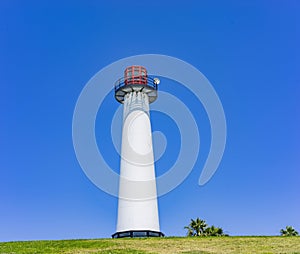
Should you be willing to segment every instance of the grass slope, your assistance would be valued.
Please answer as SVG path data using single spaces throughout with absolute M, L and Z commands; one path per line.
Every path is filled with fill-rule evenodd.
M 223 254 L 232 253 L 279 253 L 300 254 L 300 237 L 202 237 L 191 237 L 187 238 L 179 237 L 168 237 L 164 238 L 156 238 L 112 239 L 77 240 L 42 241 L 10 242 L 0 243 L 0 253 L 61 253 L 101 253 L 105 254 L 112 253 L 180 253 L 198 254 L 225 253 Z

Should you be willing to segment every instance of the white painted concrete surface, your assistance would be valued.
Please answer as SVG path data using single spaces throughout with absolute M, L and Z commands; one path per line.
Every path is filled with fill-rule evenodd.
M 117 232 L 132 230 L 145 230 L 160 231 L 157 200 L 154 161 L 150 120 L 149 117 L 149 103 L 147 94 L 140 92 L 131 92 L 125 96 L 124 103 L 123 120 L 122 143 L 120 174 L 118 211 L 117 228 Z

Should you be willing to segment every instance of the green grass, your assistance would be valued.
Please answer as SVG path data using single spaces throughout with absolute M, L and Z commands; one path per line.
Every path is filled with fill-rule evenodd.
M 79 240 L 40 241 L 12 242 L 8 242 L 0 243 L 0 253 L 52 253 L 101 253 L 105 254 L 114 253 L 153 253 L 186 253 L 190 254 L 235 253 L 249 253 L 247 254 L 258 253 L 264 254 L 279 253 L 300 254 L 300 237 L 256 237 L 251 237 L 169 237 L 161 238 L 107 239 Z

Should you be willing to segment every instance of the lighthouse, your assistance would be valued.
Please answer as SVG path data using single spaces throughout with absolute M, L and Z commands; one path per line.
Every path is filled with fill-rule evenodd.
M 118 102 L 123 104 L 123 116 L 122 139 L 119 188 L 118 212 L 116 232 L 111 236 L 114 238 L 131 237 L 160 237 L 165 235 L 160 230 L 157 197 L 155 170 L 152 140 L 152 136 L 150 119 L 149 104 L 155 101 L 157 97 L 157 87 L 159 83 L 159 79 L 148 76 L 146 68 L 142 66 L 128 66 L 124 72 L 124 77 L 120 78 L 115 84 L 115 98 Z

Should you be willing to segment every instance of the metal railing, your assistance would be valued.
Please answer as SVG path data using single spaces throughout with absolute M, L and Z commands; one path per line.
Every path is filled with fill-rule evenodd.
M 153 77 L 147 76 L 136 76 L 132 77 L 123 77 L 117 80 L 114 85 L 115 89 L 115 92 L 120 89 L 120 88 L 129 85 L 127 86 L 137 85 L 148 86 L 154 89 L 155 90 L 157 90 L 157 85 Z

